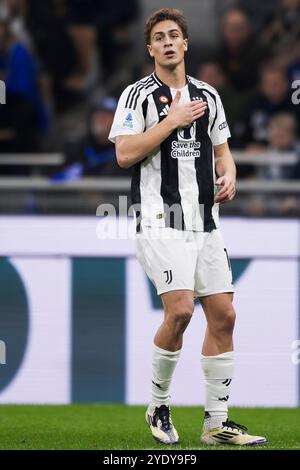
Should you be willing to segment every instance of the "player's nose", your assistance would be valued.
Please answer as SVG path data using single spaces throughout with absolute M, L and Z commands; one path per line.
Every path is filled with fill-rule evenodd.
M 164 46 L 165 48 L 168 47 L 172 46 L 173 45 L 172 40 L 171 38 L 167 37 L 166 38 Z

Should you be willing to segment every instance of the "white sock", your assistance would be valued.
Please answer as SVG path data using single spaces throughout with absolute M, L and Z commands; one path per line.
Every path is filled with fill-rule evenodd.
M 165 350 L 153 344 L 152 367 L 152 395 L 151 406 L 155 407 L 164 404 L 169 406 L 169 390 L 172 377 L 175 368 L 179 358 L 181 350 L 173 352 Z
M 230 394 L 230 387 L 234 370 L 234 352 L 232 351 L 213 356 L 201 356 L 201 363 L 205 378 L 206 397 L 205 404 L 205 414 L 204 427 L 207 429 L 212 429 L 221 426 L 223 422 L 227 420 L 228 412 L 228 402 Z

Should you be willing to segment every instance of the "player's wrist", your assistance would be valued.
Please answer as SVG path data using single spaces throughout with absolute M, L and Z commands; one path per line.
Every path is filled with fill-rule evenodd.
M 226 177 L 229 181 L 235 185 L 236 183 L 236 175 L 234 173 L 230 173 L 226 175 Z
M 236 182 L 236 172 L 230 170 L 226 171 L 222 176 L 227 180 L 231 180 L 230 181 L 235 184 Z
M 169 129 L 171 132 L 179 127 L 179 126 L 176 119 L 170 114 L 164 119 L 165 124 L 169 127 Z

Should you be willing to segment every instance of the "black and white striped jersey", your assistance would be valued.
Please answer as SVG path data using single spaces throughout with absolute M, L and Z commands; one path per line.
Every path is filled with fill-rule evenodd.
M 132 202 L 138 208 L 135 212 L 145 226 L 170 227 L 182 230 L 210 231 L 218 227 L 218 204 L 214 204 L 214 182 L 215 178 L 213 146 L 226 142 L 230 134 L 221 100 L 216 90 L 211 86 L 187 75 L 187 84 L 181 91 L 180 103 L 204 99 L 208 104 L 205 114 L 190 126 L 174 130 L 170 136 L 141 161 L 134 165 L 131 188 Z M 155 73 L 127 87 L 121 95 L 109 138 L 114 143 L 116 136 L 142 133 L 154 126 L 165 118 L 177 90 L 171 88 L 161 82 Z

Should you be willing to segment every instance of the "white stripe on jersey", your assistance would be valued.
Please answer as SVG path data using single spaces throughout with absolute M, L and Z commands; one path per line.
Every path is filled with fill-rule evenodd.
M 142 210 L 143 222 L 149 225 L 149 221 L 153 221 L 152 224 L 159 226 L 164 226 L 164 218 L 159 219 L 157 218 L 159 214 L 164 214 L 164 202 L 160 192 L 161 185 L 162 181 L 161 176 L 161 155 L 160 148 L 156 148 L 148 158 L 146 162 L 141 165 L 141 182 L 140 186 L 141 196 L 141 201 L 151 201 L 151 204 L 142 204 Z M 148 112 L 146 118 L 146 128 L 149 129 L 156 125 L 159 119 L 157 111 L 152 94 L 154 90 L 158 89 L 159 85 L 155 81 L 154 85 L 147 90 L 148 106 Z

